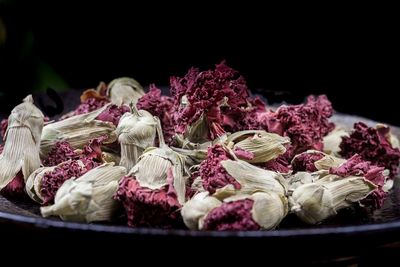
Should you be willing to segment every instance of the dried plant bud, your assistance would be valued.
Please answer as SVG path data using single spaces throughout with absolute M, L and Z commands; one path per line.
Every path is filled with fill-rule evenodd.
M 43 176 L 47 173 L 55 171 L 53 170 L 58 166 L 53 166 L 49 167 L 43 167 L 39 168 L 32 173 L 28 178 L 26 182 L 25 189 L 29 197 L 33 200 L 39 203 L 43 203 L 45 199 L 46 198 L 41 195 L 42 182 Z
M 272 160 L 285 153 L 286 151 L 285 145 L 290 144 L 290 139 L 273 133 L 268 133 L 264 131 L 249 130 L 247 131 L 243 131 L 237 132 L 231 135 L 227 138 L 228 146 L 230 142 L 233 142 L 233 149 L 237 157 L 248 162 L 253 163 L 263 163 Z
M 131 105 L 131 103 L 136 104 L 139 98 L 140 98 L 145 94 L 142 86 L 135 80 L 127 77 L 117 78 L 110 82 L 107 88 L 107 95 L 112 103 L 118 106 L 125 105 Z
M 128 171 L 136 164 L 138 159 L 146 148 L 154 146 L 155 136 L 156 138 L 156 131 L 157 119 L 148 112 L 144 110 L 137 110 L 134 104 L 132 113 L 126 113 L 122 116 L 117 128 L 116 131 L 121 148 L 121 166 L 125 166 Z
M 215 197 L 209 196 L 209 192 L 200 192 L 192 198 L 182 207 L 181 212 L 184 222 L 187 227 L 192 230 L 198 230 L 203 228 L 204 220 L 208 213 L 215 208 L 219 207 L 223 203 Z
M 28 178 L 30 174 L 40 167 L 40 159 L 39 154 L 40 138 L 44 122 L 44 116 L 40 110 L 33 104 L 33 99 L 31 94 L 24 99 L 22 104 L 20 104 L 13 109 L 8 119 L 8 127 L 4 137 L 5 141 L 4 148 L 0 156 L 0 191 L 4 188 L 21 172 L 25 181 Z
M 289 197 L 290 209 L 303 221 L 310 224 L 317 224 L 330 217 L 337 214 L 339 210 L 350 206 L 366 198 L 371 192 L 377 188 L 374 184 L 362 177 L 356 177 L 352 176 L 331 182 L 321 184 L 315 183 L 302 185 L 295 189 L 291 197 Z
M 73 148 L 77 149 L 81 148 L 89 142 L 89 140 L 103 136 L 108 136 L 108 139 L 103 143 L 112 143 L 116 141 L 116 137 L 114 133 L 115 127 L 111 122 L 107 122 L 96 120 L 96 117 L 104 111 L 109 105 L 104 106 L 104 107 L 89 113 L 84 114 L 71 117 L 67 119 L 46 125 L 43 129 L 40 146 L 40 154 L 42 158 L 46 158 L 51 149 L 60 141 L 67 141 Z
M 284 177 L 280 174 L 275 172 L 262 169 L 254 166 L 244 161 L 238 160 L 237 161 L 231 160 L 222 160 L 221 163 L 222 167 L 226 170 L 228 174 L 232 176 L 240 185 L 240 189 L 235 189 L 230 186 L 226 186 L 218 191 L 218 194 L 228 195 L 231 194 L 235 194 L 236 192 L 240 192 L 240 194 L 251 194 L 258 191 L 265 192 L 273 192 L 283 196 L 286 195 L 288 186 L 286 181 Z
M 181 211 L 182 216 L 186 225 L 189 229 L 196 230 L 249 230 L 272 229 L 276 227 L 286 215 L 288 211 L 288 203 L 286 197 L 272 192 L 257 192 L 251 195 L 235 195 L 226 199 L 222 202 L 216 198 L 208 195 L 208 192 L 203 192 L 196 195 L 184 205 Z
M 130 170 L 129 175 L 131 176 L 135 176 L 140 185 L 140 186 L 152 189 L 159 189 L 167 185 L 168 181 L 167 180 L 168 172 L 172 169 L 173 182 L 173 186 L 176 191 L 177 197 L 180 204 L 184 204 L 185 200 L 186 182 L 184 176 L 184 158 L 165 144 L 160 123 L 157 118 L 157 125 L 156 127 L 160 145 L 160 148 L 151 147 L 145 150 L 143 154 L 139 158 L 137 164 Z
M 112 163 L 106 163 L 88 172 L 81 177 L 75 180 L 69 180 L 64 183 L 57 192 L 54 205 L 41 208 L 41 212 L 44 217 L 55 216 L 60 216 L 61 220 L 90 222 L 97 221 L 110 221 L 118 205 L 112 196 L 116 193 L 118 186 L 118 182 L 126 173 L 126 169 L 120 166 L 116 166 Z
M 334 130 L 324 137 L 323 138 L 323 151 L 327 154 L 335 156 L 339 156 L 340 148 L 339 146 L 342 141 L 342 137 L 348 137 L 349 133 L 344 129 L 340 127 L 336 127 Z
M 320 151 L 314 150 L 309 150 L 299 154 L 294 157 L 291 163 L 294 172 L 302 171 L 313 172 L 320 170 L 328 170 L 333 167 L 337 167 L 345 162 L 347 160 L 330 155 L 324 153 Z

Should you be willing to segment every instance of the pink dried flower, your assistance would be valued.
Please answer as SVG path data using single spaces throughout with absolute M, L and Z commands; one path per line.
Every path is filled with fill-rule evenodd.
M 356 154 L 349 159 L 338 167 L 330 169 L 330 173 L 343 177 L 352 176 L 362 176 L 373 183 L 379 187 L 371 193 L 363 202 L 366 206 L 370 206 L 375 209 L 382 207 L 385 200 L 388 194 L 382 189 L 385 183 L 386 179 L 383 173 L 385 167 L 379 167 L 375 165 L 368 161 L 363 160 L 360 155 Z
M 282 106 L 275 112 L 268 111 L 264 114 L 260 114 L 259 119 L 260 121 L 269 132 L 273 132 L 283 136 L 288 136 L 291 140 L 291 144 L 288 149 L 287 155 L 290 159 L 295 155 L 305 151 L 309 149 L 322 150 L 323 146 L 322 140 L 324 136 L 334 129 L 334 124 L 327 119 L 332 116 L 333 112 L 332 105 L 324 94 L 317 97 L 311 95 L 307 99 L 306 104 Z
M 261 166 L 259 166 L 265 169 L 281 173 L 287 173 L 291 170 L 290 165 L 288 160 L 285 156 L 285 154 L 282 155 L 275 159 L 267 162 Z
M 123 114 L 130 111 L 130 109 L 128 106 L 124 105 L 123 105 L 119 107 L 116 105 L 112 105 L 114 104 L 110 105 L 102 112 L 95 118 L 98 120 L 99 120 L 113 123 L 116 127 L 118 124 L 120 119 Z
M 363 160 L 371 161 L 375 165 L 383 167 L 390 170 L 390 177 L 393 178 L 398 172 L 398 168 L 400 161 L 400 150 L 397 148 L 393 148 L 387 137 L 390 130 L 389 127 L 384 127 L 377 129 L 368 126 L 362 122 L 354 123 L 354 129 L 349 137 L 342 137 L 342 142 L 340 145 L 341 151 L 339 152 L 343 157 L 348 158 L 352 157 L 355 154 L 359 154 Z
M 139 109 L 145 110 L 149 112 L 154 116 L 157 116 L 160 120 L 163 131 L 164 138 L 167 143 L 170 143 L 172 137 L 175 133 L 174 131 L 174 127 L 172 119 L 172 114 L 174 109 L 173 102 L 173 98 L 168 96 L 161 95 L 161 90 L 157 88 L 154 84 L 151 84 L 149 92 L 148 92 L 138 100 L 137 107 Z
M 72 160 L 65 162 L 56 167 L 53 171 L 45 173 L 43 176 L 40 190 L 40 194 L 43 198 L 44 201 L 43 204 L 46 205 L 52 204 L 54 202 L 54 198 L 58 190 L 66 180 L 73 178 L 77 178 L 81 176 L 88 171 L 87 169 L 81 166 L 78 162 L 79 161 Z
M 314 164 L 317 161 L 323 158 L 325 156 L 321 153 L 302 153 L 295 157 L 291 163 L 292 167 L 294 173 L 301 171 L 309 172 L 313 172 L 317 171 L 317 169 Z
M 245 116 L 244 110 L 248 105 L 249 92 L 244 78 L 238 75 L 238 72 L 227 66 L 224 61 L 216 66 L 215 70 L 201 71 L 195 68 L 191 68 L 184 78 L 171 77 L 170 81 L 171 87 L 171 94 L 174 98 L 175 111 L 173 114 L 173 119 L 176 133 L 181 134 L 185 132 L 188 126 L 195 123 L 203 114 L 209 127 L 209 138 L 214 139 L 222 134 L 226 131 L 230 131 L 236 129 L 236 123 L 242 120 Z M 188 103 L 183 103 L 184 97 Z
M 253 206 L 254 201 L 249 199 L 241 200 L 225 203 L 218 207 L 212 210 L 206 217 L 204 221 L 204 230 L 213 230 L 222 231 L 235 230 L 252 231 L 261 229 L 260 225 L 257 224 L 252 217 L 251 211 Z
M 126 176 L 120 182 L 118 190 L 114 198 L 121 201 L 125 209 L 127 215 L 128 225 L 132 227 L 146 226 L 151 227 L 169 228 L 182 226 L 182 219 L 179 210 L 181 206 L 178 201 L 176 194 L 171 184 L 171 183 L 159 189 L 153 190 L 149 188 L 140 186 L 139 182 L 134 177 Z
M 60 141 L 55 144 L 55 145 L 51 150 L 48 155 L 47 159 L 43 160 L 43 165 L 46 166 L 55 166 L 61 163 L 62 162 L 67 161 L 73 159 L 77 159 L 78 157 L 77 153 L 74 150 L 70 143 L 66 141 Z
M 208 148 L 207 157 L 200 165 L 200 175 L 203 182 L 204 188 L 211 193 L 213 193 L 218 189 L 224 187 L 225 185 L 232 184 L 235 189 L 240 189 L 240 185 L 223 167 L 220 162 L 224 160 L 232 159 L 228 153 L 221 145 L 218 144 Z

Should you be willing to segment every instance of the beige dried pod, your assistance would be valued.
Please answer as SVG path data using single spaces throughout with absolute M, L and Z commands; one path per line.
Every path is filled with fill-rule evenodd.
M 134 79 L 127 77 L 118 78 L 113 80 L 108 84 L 107 91 L 107 95 L 112 103 L 118 106 L 125 105 L 130 105 L 133 103 L 135 106 L 138 100 L 138 99 L 142 97 L 145 93 L 142 86 Z
M 240 160 L 224 160 L 220 163 L 226 171 L 241 185 L 241 189 L 235 190 L 233 186 L 229 185 L 222 188 L 216 191 L 217 195 L 221 195 L 225 196 L 235 194 L 240 192 L 240 194 L 251 194 L 258 191 L 265 192 L 274 192 L 280 195 L 286 195 L 288 187 L 287 181 L 285 179 L 281 174 L 271 171 L 262 169 L 244 161 Z
M 23 101 L 23 103 L 16 106 L 12 111 L 8 119 L 8 126 L 4 138 L 5 142 L 3 151 L 0 156 L 0 190 L 7 186 L 17 175 L 21 171 L 25 181 L 29 176 L 30 174 L 40 167 L 41 164 L 39 154 L 40 139 L 44 122 L 44 115 L 33 103 L 33 99 L 31 95 L 28 95 Z
M 116 127 L 110 122 L 106 122 L 94 119 L 111 104 L 108 104 L 101 108 L 92 112 L 84 114 L 73 116 L 67 119 L 48 124 L 44 128 L 41 136 L 40 151 L 40 157 L 45 158 L 55 144 L 59 141 L 66 141 L 70 143 L 72 147 L 79 149 L 84 147 L 89 141 L 89 140 L 103 136 L 108 136 L 108 139 L 103 143 L 112 143 L 116 141 L 116 136 L 114 132 Z
M 273 133 L 269 133 L 265 131 L 257 130 L 248 130 L 246 131 L 241 131 L 234 133 L 227 138 L 227 143 L 235 152 L 239 158 L 248 162 L 253 163 L 262 163 L 267 162 L 276 158 L 285 153 L 287 148 L 284 146 L 290 144 L 290 139 Z M 242 152 L 245 156 L 241 157 Z
M 200 192 L 194 196 L 184 204 L 181 210 L 181 214 L 184 222 L 187 227 L 192 230 L 199 230 L 203 228 L 204 219 L 210 211 L 217 207 L 223 203 L 215 197 L 209 196 L 209 192 Z
M 340 127 L 336 127 L 334 130 L 324 137 L 323 138 L 323 152 L 324 152 L 331 155 L 338 156 L 339 156 L 340 148 L 339 146 L 342 141 L 342 137 L 347 137 L 350 135 L 349 134 L 344 128 Z
M 268 230 L 276 228 L 288 213 L 288 202 L 286 197 L 282 195 L 271 192 L 256 192 L 249 197 L 254 201 L 252 209 L 252 216 L 255 221 L 264 229 Z
M 343 178 L 332 182 L 322 183 L 324 184 L 312 183 L 303 185 L 295 189 L 293 193 L 289 198 L 290 210 L 298 216 L 303 221 L 309 224 L 317 224 L 330 217 L 337 214 L 339 210 L 350 206 L 358 202 L 368 196 L 371 192 L 378 187 L 363 177 L 350 176 L 352 177 Z
M 135 105 L 132 105 L 132 113 L 125 113 L 121 118 L 115 132 L 121 147 L 121 160 L 120 165 L 125 167 L 128 171 L 136 164 L 139 157 L 143 154 L 144 150 L 155 145 L 154 144 L 156 135 L 157 118 L 156 118 L 148 112 L 144 110 L 137 110 Z
M 42 207 L 41 212 L 43 217 L 58 216 L 63 220 L 84 222 L 105 221 L 111 220 L 113 215 L 118 207 L 118 202 L 112 198 L 118 189 L 118 182 L 126 173 L 126 169 L 121 166 L 116 166 L 112 163 L 106 163 L 91 170 L 76 180 L 72 179 L 66 181 L 59 189 L 56 194 L 54 204 L 50 206 Z
M 173 181 L 173 186 L 177 194 L 178 203 L 182 204 L 185 202 L 186 182 L 186 178 L 184 175 L 184 160 L 183 156 L 174 151 L 168 146 L 165 144 L 160 123 L 157 118 L 157 135 L 159 139 L 159 148 L 153 147 L 147 148 L 139 158 L 137 163 L 129 172 L 128 176 L 134 176 L 141 186 L 153 189 L 160 189 L 168 184 L 167 179 L 168 171 L 172 169 Z
M 102 152 L 102 162 L 107 163 L 115 162 L 115 165 L 120 165 L 121 157 L 119 154 L 112 152 Z

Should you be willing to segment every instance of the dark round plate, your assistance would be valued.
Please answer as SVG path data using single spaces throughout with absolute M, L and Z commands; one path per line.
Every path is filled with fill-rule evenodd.
M 123 241 L 152 245 L 154 241 L 159 245 L 164 244 L 168 247 L 170 240 L 177 240 L 189 245 L 179 248 L 184 250 L 206 241 L 209 246 L 221 247 L 220 246 L 235 248 L 238 244 L 242 252 L 256 244 L 263 248 L 271 251 L 290 250 L 293 255 L 300 255 L 302 251 L 313 251 L 314 256 L 325 258 L 342 256 L 346 259 L 378 248 L 384 246 L 397 246 L 400 239 L 400 180 L 396 177 L 394 186 L 382 209 L 378 210 L 371 214 L 355 210 L 346 210 L 340 213 L 334 218 L 318 226 L 310 226 L 302 224 L 293 216 L 288 216 L 282 223 L 279 229 L 273 231 L 235 232 L 192 231 L 180 229 L 160 229 L 140 228 L 134 229 L 123 225 L 99 224 L 86 224 L 61 221 L 55 218 L 46 219 L 41 217 L 39 213 L 39 206 L 29 200 L 19 200 L 7 199 L 0 195 L 0 235 L 4 233 L 24 233 L 26 238 L 48 238 L 56 240 L 81 237 L 81 240 L 106 240 L 113 244 L 119 244 Z M 377 122 L 351 115 L 336 114 L 333 118 L 334 122 L 350 129 L 355 122 L 362 121 L 373 127 Z M 400 136 L 400 128 L 392 127 L 393 133 Z

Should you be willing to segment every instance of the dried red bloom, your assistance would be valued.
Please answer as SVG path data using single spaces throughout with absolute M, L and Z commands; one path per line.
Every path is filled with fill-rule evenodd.
M 253 200 L 247 199 L 241 200 L 225 203 L 218 207 L 212 210 L 206 217 L 204 221 L 204 230 L 211 230 L 224 231 L 235 230 L 249 231 L 260 230 L 261 228 L 254 220 L 252 217 L 251 210 L 253 206 Z
M 244 110 L 248 105 L 249 92 L 244 78 L 238 75 L 238 72 L 227 66 L 223 62 L 215 66 L 215 70 L 201 71 L 195 68 L 191 68 L 184 78 L 171 77 L 170 81 L 171 87 L 171 94 L 174 98 L 175 111 L 173 114 L 173 119 L 176 133 L 180 134 L 184 133 L 187 127 L 198 120 L 203 115 L 204 115 L 210 131 L 209 138 L 214 139 L 226 131 L 230 131 L 236 129 L 236 123 L 241 121 L 245 116 Z M 187 103 L 181 103 L 184 96 L 187 100 Z
M 175 192 L 171 184 L 168 185 L 160 189 L 153 190 L 146 187 L 141 187 L 137 180 L 134 177 L 126 176 L 120 182 L 118 190 L 114 198 L 121 201 L 125 209 L 127 216 L 128 225 L 132 227 L 146 226 L 150 227 L 169 228 L 182 227 L 182 219 L 179 211 L 181 207 L 179 203 Z
M 64 163 L 56 167 L 53 171 L 45 173 L 43 176 L 40 191 L 41 196 L 44 198 L 44 205 L 48 205 L 53 203 L 55 195 L 58 190 L 66 180 L 73 178 L 71 177 L 77 178 L 81 176 L 88 171 L 83 167 L 75 160 L 71 160 Z
M 123 105 L 119 107 L 116 105 L 109 105 L 104 111 L 99 114 L 96 118 L 98 120 L 109 122 L 111 122 L 116 126 L 117 126 L 122 115 L 127 112 L 130 112 L 130 108 L 127 106 Z
M 285 154 L 283 154 L 277 158 L 267 162 L 261 166 L 259 166 L 265 169 L 281 173 L 287 173 L 291 170 L 289 162 Z
M 161 90 L 157 88 L 154 84 L 151 84 L 149 92 L 148 92 L 138 100 L 137 107 L 138 109 L 142 109 L 150 112 L 153 116 L 157 116 L 160 120 L 163 131 L 164 139 L 168 144 L 171 140 L 172 136 L 175 134 L 174 129 L 172 118 L 173 108 L 174 108 L 173 103 L 173 98 L 168 96 L 161 95 Z
M 2 153 L 4 148 L 4 144 L 0 144 L 0 155 Z
M 377 209 L 382 207 L 385 200 L 388 194 L 384 192 L 382 188 L 385 183 L 385 176 L 383 175 L 384 167 L 379 167 L 375 165 L 368 161 L 363 160 L 360 155 L 356 154 L 349 159 L 338 167 L 330 169 L 330 173 L 343 177 L 352 176 L 362 176 L 373 183 L 379 187 L 371 193 L 362 203 L 367 206 Z
M 312 172 L 318 171 L 314 164 L 317 161 L 323 158 L 325 156 L 321 153 L 304 153 L 300 154 L 294 158 L 291 165 L 294 173 L 301 171 Z
M 218 189 L 223 187 L 229 184 L 233 185 L 235 189 L 240 189 L 240 185 L 223 167 L 220 162 L 224 160 L 232 159 L 227 152 L 221 145 L 218 144 L 208 148 L 207 158 L 201 162 L 200 167 L 200 175 L 203 182 L 204 188 L 211 193 L 213 193 Z
M 340 145 L 341 150 L 340 153 L 343 157 L 348 158 L 352 157 L 355 154 L 359 154 L 363 160 L 371 161 L 375 165 L 383 167 L 390 170 L 390 177 L 393 178 L 398 172 L 398 168 L 400 161 L 400 150 L 397 148 L 393 148 L 387 138 L 389 131 L 389 127 L 376 129 L 368 126 L 362 122 L 354 123 L 354 129 L 349 137 L 342 137 L 342 142 Z
M 0 128 L 0 132 L 2 139 L 4 139 L 6 131 L 8 127 L 8 119 L 3 119 L 2 121 L 1 119 Z
M 13 178 L 11 182 L 7 184 L 7 186 L 3 188 L 0 192 L 2 195 L 10 197 L 21 197 L 25 195 L 25 190 L 24 192 L 25 187 L 25 183 L 22 171 L 19 171 L 15 177 Z
M 329 133 L 334 128 L 334 124 L 327 119 L 333 115 L 333 110 L 331 104 L 325 95 L 317 96 L 308 96 L 306 104 L 282 106 L 275 112 L 271 112 L 269 111 L 259 116 L 260 121 L 269 132 L 273 132 L 283 136 L 287 136 L 291 139 L 291 143 L 286 154 L 291 158 L 295 155 L 305 151 L 309 149 L 322 150 L 323 146 L 322 141 L 323 137 Z
M 104 141 L 108 139 L 109 138 L 105 135 L 106 136 L 101 136 L 97 138 L 91 139 L 87 145 L 83 148 L 82 153 L 79 157 L 80 159 L 84 164 L 87 170 L 90 170 L 98 166 L 102 163 L 102 151 L 101 146 Z
M 62 162 L 67 161 L 72 159 L 76 159 L 79 157 L 78 156 L 69 142 L 65 141 L 60 141 L 55 144 L 55 145 L 51 150 L 45 160 L 43 160 L 43 165 L 46 166 L 55 166 L 61 163 Z
M 55 195 L 58 190 L 65 181 L 74 177 L 75 179 L 80 177 L 88 171 L 102 164 L 102 154 L 101 145 L 103 141 L 107 139 L 107 136 L 101 136 L 101 137 L 90 140 L 88 144 L 83 148 L 80 154 L 75 153 L 67 142 L 60 142 L 59 147 L 64 147 L 68 153 L 69 151 L 71 157 L 69 161 L 62 161 L 63 163 L 56 167 L 52 172 L 48 172 L 44 174 L 40 191 L 41 194 L 44 198 L 44 204 L 47 205 L 53 203 Z M 54 163 L 66 157 L 61 157 L 59 158 L 53 157 L 47 159 L 47 163 Z M 84 166 L 80 165 L 77 160 L 80 160 Z M 55 151 L 65 152 L 60 149 L 56 149 Z M 50 166 L 54 166 L 59 164 L 49 165 Z

